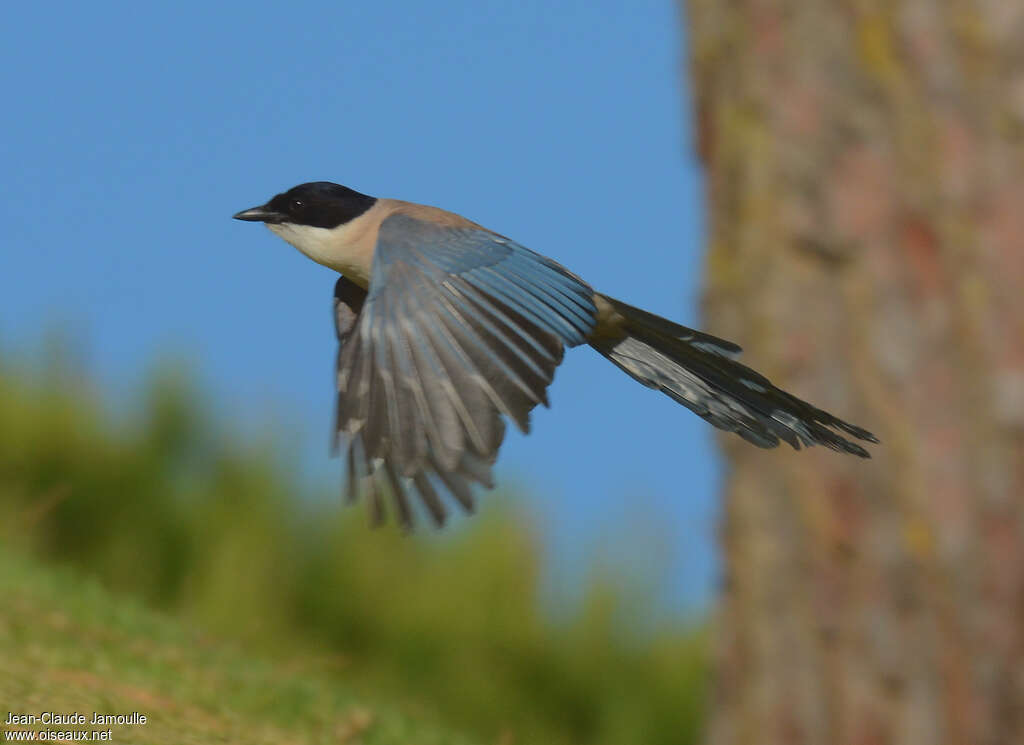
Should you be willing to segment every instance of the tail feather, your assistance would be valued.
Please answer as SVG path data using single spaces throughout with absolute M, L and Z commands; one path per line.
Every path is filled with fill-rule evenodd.
M 797 450 L 817 444 L 865 458 L 871 457 L 866 449 L 842 436 L 839 431 L 859 440 L 877 443 L 878 439 L 866 430 L 846 422 L 774 386 L 767 378 L 733 359 L 741 351 L 738 345 L 680 325 L 603 295 L 616 314 L 613 325 L 618 333 L 596 334 L 588 341 L 595 349 L 640 383 L 663 392 L 718 428 L 735 433 L 761 448 L 774 448 L 783 440 Z

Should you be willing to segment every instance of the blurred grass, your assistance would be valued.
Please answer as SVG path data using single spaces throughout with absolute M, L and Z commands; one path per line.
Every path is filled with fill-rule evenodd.
M 40 567 L 25 556 L 0 547 L 0 595 L 5 603 L 0 616 L 0 698 L 7 713 L 70 713 L 143 714 L 148 719 L 142 724 L 111 726 L 113 742 L 157 744 L 164 743 L 357 743 L 387 745 L 465 745 L 480 741 L 453 734 L 438 722 L 396 711 L 393 706 L 356 694 L 334 669 L 336 661 L 321 655 L 256 656 L 236 643 L 217 638 L 143 608 L 138 602 L 111 594 L 72 571 Z M 0 726 L 0 730 L 106 731 L 107 726 L 69 725 Z
M 675 626 L 634 634 L 629 619 L 649 619 L 655 604 L 644 592 L 598 576 L 587 590 L 581 609 L 554 622 L 539 609 L 539 543 L 523 518 L 495 509 L 441 536 L 403 536 L 396 529 L 369 530 L 363 509 L 344 509 L 337 499 L 311 499 L 270 446 L 253 446 L 204 415 L 200 396 L 181 375 L 158 375 L 152 383 L 141 414 L 132 421 L 116 422 L 66 364 L 55 363 L 29 374 L 0 369 L 0 541 L 17 550 L 73 567 L 119 593 L 133 593 L 146 604 L 178 614 L 211 633 L 238 640 L 267 654 L 333 660 L 328 677 L 359 695 L 386 701 L 408 716 L 433 718 L 488 741 L 563 743 L 690 743 L 699 737 L 706 666 L 702 631 Z

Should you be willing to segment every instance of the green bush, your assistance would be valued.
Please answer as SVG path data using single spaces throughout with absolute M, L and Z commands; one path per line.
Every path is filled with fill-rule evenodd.
M 135 420 L 121 421 L 106 413 L 88 386 L 59 367 L 30 374 L 0 370 L 0 538 L 50 560 L 73 565 L 119 591 L 137 594 L 151 605 L 188 616 L 219 633 L 278 648 L 317 649 L 350 681 L 493 739 L 510 733 L 516 743 L 683 743 L 696 741 L 702 716 L 705 681 L 704 639 L 698 630 L 677 627 L 637 634 L 627 619 L 649 617 L 654 599 L 601 576 L 591 582 L 580 609 L 567 618 L 552 619 L 539 608 L 540 550 L 529 523 L 507 506 L 434 535 L 403 536 L 394 528 L 369 530 L 363 509 L 343 509 L 339 499 L 305 493 L 270 445 L 254 446 L 204 416 L 201 397 L 182 375 L 157 375 Z M 498 494 L 487 498 L 508 505 Z

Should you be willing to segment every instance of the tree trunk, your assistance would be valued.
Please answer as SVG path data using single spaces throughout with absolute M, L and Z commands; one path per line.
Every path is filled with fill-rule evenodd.
M 711 745 L 806 743 L 1005 745 L 1024 742 L 1024 3 L 998 0 L 688 0 L 687 6 L 701 156 L 706 164 L 710 217 L 706 304 L 707 330 L 743 344 L 746 360 L 784 388 L 881 436 L 869 463 L 818 448 L 809 452 L 760 451 L 731 436 L 720 439 L 728 464 L 722 533 L 726 577 L 716 627 L 716 682 L 708 734 Z

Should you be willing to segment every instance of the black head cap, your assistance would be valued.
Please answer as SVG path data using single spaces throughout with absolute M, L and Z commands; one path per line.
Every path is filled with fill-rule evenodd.
M 331 229 L 346 223 L 369 210 L 377 202 L 376 198 L 360 193 L 341 185 L 330 182 L 311 182 L 296 186 L 276 196 L 264 205 L 244 211 L 233 216 L 237 219 L 273 223 L 290 223 Z

